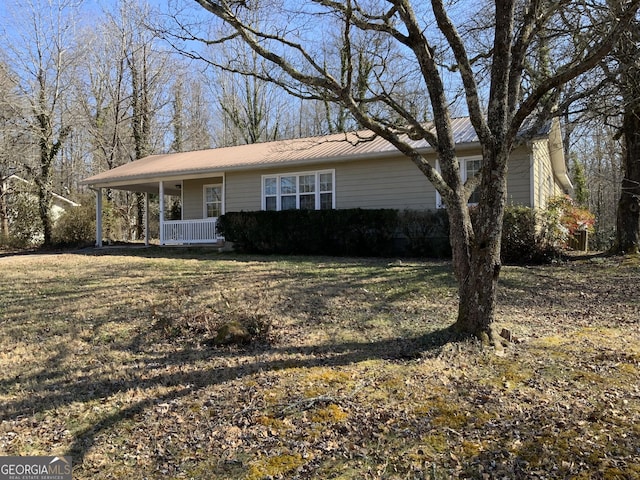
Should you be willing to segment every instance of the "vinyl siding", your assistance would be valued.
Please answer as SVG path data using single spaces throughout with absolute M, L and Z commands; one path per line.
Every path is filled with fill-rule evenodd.
M 336 169 L 336 204 L 338 208 L 376 208 L 413 209 L 420 210 L 436 208 L 436 193 L 434 188 L 422 173 L 408 158 L 397 157 L 392 159 L 373 161 L 362 161 L 343 165 Z
M 367 160 L 345 163 L 326 163 L 306 166 L 300 169 L 292 168 L 267 169 L 251 172 L 230 172 L 226 174 L 226 212 L 259 210 L 261 207 L 262 175 L 290 173 L 311 172 L 321 170 L 335 170 L 335 182 L 334 191 L 337 209 L 358 208 L 435 209 L 435 190 L 416 166 L 403 156 L 386 159 Z
M 204 215 L 204 208 L 203 189 L 204 185 L 217 184 L 223 184 L 223 176 L 214 177 L 191 180 L 184 180 L 182 188 L 183 192 L 182 201 L 182 220 L 202 219 Z
M 530 190 L 532 170 L 532 155 L 527 147 L 520 147 L 513 152 L 510 158 L 508 166 L 507 185 L 507 203 L 511 205 L 516 205 L 531 206 L 531 199 Z
M 249 211 L 254 211 L 261 210 L 261 193 L 262 195 L 261 181 L 262 175 L 266 173 L 272 173 L 272 170 L 256 170 L 252 171 L 232 172 L 226 173 L 225 178 L 226 183 L 225 188 L 225 197 L 226 212 Z
M 425 210 L 436 208 L 436 193 L 434 188 L 422 173 L 409 159 L 402 157 L 393 157 L 381 159 L 312 164 L 301 167 L 288 167 L 257 169 L 252 171 L 226 172 L 224 177 L 225 183 L 225 212 L 261 210 L 262 179 L 263 175 L 310 172 L 321 170 L 335 170 L 334 192 L 337 209 L 356 208 L 384 208 Z M 526 146 L 515 151 L 509 163 L 508 182 L 508 203 L 529 206 L 531 202 L 530 190 L 532 170 L 531 152 Z M 221 182 L 222 177 L 184 181 L 183 211 L 185 219 L 202 218 L 202 185 Z M 460 152 L 460 156 L 478 155 L 477 151 Z M 435 157 L 431 161 L 435 164 Z
M 550 154 L 548 146 L 548 141 L 538 141 L 533 143 L 534 161 L 534 207 L 539 208 L 546 208 L 547 202 L 550 197 L 556 194 L 556 184 L 553 173 Z

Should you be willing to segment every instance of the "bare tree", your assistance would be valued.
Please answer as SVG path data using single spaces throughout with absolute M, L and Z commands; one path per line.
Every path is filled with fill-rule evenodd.
M 64 123 L 62 114 L 63 98 L 68 92 L 70 70 L 73 65 L 73 56 L 70 51 L 73 41 L 77 1 L 61 1 L 45 3 L 31 1 L 23 3 L 13 19 L 11 36 L 14 40 L 9 51 L 10 61 L 19 79 L 20 94 L 29 101 L 29 131 L 37 150 L 37 158 L 34 162 L 26 161 L 24 166 L 30 173 L 37 186 L 39 213 L 43 228 L 44 244 L 49 245 L 52 239 L 52 222 L 50 217 L 54 163 L 63 145 L 71 131 L 71 126 Z
M 621 150 L 618 126 L 614 127 L 608 126 L 601 122 L 589 130 L 583 131 L 573 150 L 585 165 L 585 170 L 589 191 L 588 207 L 596 215 L 595 234 L 592 241 L 592 248 L 607 250 L 614 244 L 616 233 L 616 206 L 620 197 L 622 176 L 622 163 Z
M 158 125 L 160 112 L 169 102 L 167 88 L 169 75 L 166 68 L 169 56 L 159 48 L 156 36 L 147 26 L 152 15 L 150 7 L 147 3 L 130 0 L 121 0 L 110 20 L 113 29 L 117 31 L 122 41 L 122 58 L 126 67 L 129 84 L 129 113 L 128 117 L 132 139 L 132 149 L 129 153 L 129 160 L 138 160 L 158 150 L 164 150 L 164 138 Z M 136 194 L 135 203 L 136 207 L 135 232 L 136 238 L 142 238 L 144 231 L 144 194 Z
M 184 69 L 184 74 L 179 74 L 173 85 L 172 92 L 172 117 L 171 121 L 173 134 L 170 150 L 176 152 L 190 151 L 211 148 L 212 140 L 210 132 L 211 126 L 211 105 L 204 96 L 203 83 L 199 78 L 190 78 L 186 73 L 188 69 Z
M 82 60 L 85 66 L 85 75 L 76 79 L 77 88 L 76 93 L 77 100 L 82 107 L 86 126 L 92 139 L 90 149 L 94 162 L 95 168 L 101 170 L 105 168 L 111 169 L 128 161 L 131 148 L 129 139 L 131 138 L 129 105 L 130 101 L 129 84 L 125 50 L 127 43 L 127 34 L 121 29 L 117 28 L 113 21 L 108 19 L 92 26 L 91 31 L 85 31 L 82 38 L 88 47 L 86 55 Z
M 195 0 L 199 5 L 219 20 L 220 34 L 212 39 L 210 32 L 196 32 L 181 23 L 184 38 L 199 39 L 208 44 L 242 41 L 267 62 L 268 67 L 243 73 L 275 83 L 291 94 L 304 98 L 332 102 L 347 109 L 357 122 L 391 143 L 415 164 L 441 195 L 450 219 L 454 269 L 459 287 L 459 308 L 454 330 L 500 343 L 494 328 L 497 286 L 500 269 L 500 244 L 503 214 L 507 198 L 506 185 L 507 163 L 511 150 L 550 118 L 560 86 L 592 68 L 608 53 L 634 16 L 640 0 L 625 1 L 618 18 L 589 16 L 580 14 L 599 7 L 598 2 L 585 3 L 565 0 L 550 2 L 542 0 L 496 0 L 486 9 L 495 21 L 493 27 L 484 33 L 489 49 L 480 51 L 484 61 L 478 61 L 474 54 L 477 46 L 466 42 L 454 20 L 453 8 L 441 0 L 413 3 L 407 0 L 361 2 L 357 0 L 311 0 L 294 4 L 265 1 Z M 479 174 L 463 183 L 451 123 L 451 107 L 460 91 L 482 148 L 483 163 Z M 397 47 L 392 55 L 379 60 L 371 69 L 372 81 L 364 93 L 357 88 L 357 63 L 352 32 L 371 38 L 383 36 Z M 342 55 L 346 62 L 346 75 L 337 77 L 328 65 L 317 60 L 324 38 L 323 33 L 332 22 L 343 35 Z M 425 125 L 412 111 L 400 93 L 404 84 L 419 77 L 423 94 L 429 98 L 431 124 Z M 577 49 L 569 40 L 571 34 L 550 28 L 565 16 L 572 16 L 578 29 L 592 31 L 591 41 Z M 551 70 L 532 69 L 526 64 L 543 40 L 549 51 Z M 431 164 L 410 142 L 409 138 L 426 140 L 437 154 L 440 170 Z M 477 188 L 479 200 L 476 219 L 472 224 L 467 201 Z M 448 88 L 451 80 L 448 72 L 456 72 L 459 88 Z M 478 13 L 476 3 L 465 2 L 470 17 Z M 254 22 L 258 12 L 261 20 L 259 26 Z M 309 27 L 321 23 L 322 29 Z
M 636 252 L 640 246 L 640 139 L 637 133 L 640 126 L 640 88 L 638 78 L 640 71 L 640 18 L 636 15 L 626 32 L 620 37 L 609 55 L 603 59 L 598 68 L 565 86 L 564 99 L 559 106 L 565 120 L 565 146 L 568 156 L 575 157 L 575 153 L 580 154 L 588 176 L 588 184 L 593 192 L 589 205 L 597 215 L 596 232 L 596 247 L 622 252 Z M 576 31 L 572 39 L 577 47 L 588 43 L 592 37 L 592 32 Z M 626 4 L 610 0 L 603 8 L 610 8 L 614 15 L 622 13 Z M 564 28 L 568 30 L 573 24 L 574 18 L 564 18 Z
M 278 139 L 285 128 L 286 118 L 279 114 L 285 103 L 285 99 L 274 85 L 258 77 L 246 76 L 239 73 L 249 70 L 254 71 L 264 68 L 264 61 L 257 54 L 243 45 L 226 45 L 215 47 L 210 55 L 219 63 L 231 66 L 229 70 L 216 70 L 210 80 L 211 89 L 216 99 L 216 107 L 219 112 L 218 128 L 215 129 L 216 145 L 225 146 L 254 143 Z
M 25 127 L 23 114 L 24 108 L 17 93 L 17 83 L 14 75 L 4 62 L 0 62 L 0 240 L 10 236 L 9 223 L 9 215 L 8 206 L 11 190 L 10 183 L 6 180 L 18 171 L 21 162 L 21 158 L 24 153 L 21 144 L 22 131 Z
M 615 249 L 619 252 L 638 253 L 640 249 L 640 18 L 636 17 L 629 31 L 621 37 L 612 54 L 618 65 L 618 84 L 623 105 L 622 112 L 622 125 L 621 132 L 624 140 L 623 157 L 623 169 L 624 175 L 621 186 L 621 195 L 618 203 L 617 218 L 617 232 Z

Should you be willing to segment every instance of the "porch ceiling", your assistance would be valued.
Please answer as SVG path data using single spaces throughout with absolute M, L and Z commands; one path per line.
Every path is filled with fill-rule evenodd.
M 159 194 L 159 182 L 122 183 L 114 182 L 110 184 L 101 184 L 100 187 L 134 192 L 139 193 L 144 193 Z M 181 181 L 164 181 L 164 191 L 165 195 L 181 196 Z

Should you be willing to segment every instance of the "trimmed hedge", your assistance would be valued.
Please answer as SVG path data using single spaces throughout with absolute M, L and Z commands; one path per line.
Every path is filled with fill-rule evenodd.
M 396 229 L 398 211 L 388 209 L 376 210 L 354 209 L 344 210 L 294 210 L 278 211 L 232 212 L 219 217 L 218 229 L 226 239 L 233 242 L 236 249 L 245 252 L 269 254 L 310 254 L 370 256 L 389 256 L 393 254 L 393 236 Z
M 233 242 L 236 250 L 249 253 L 272 254 L 297 254 L 351 256 L 450 258 L 449 223 L 446 210 L 426 211 L 379 209 L 346 209 L 342 210 L 304 210 L 231 212 L 221 216 L 218 221 L 218 229 L 227 240 Z M 509 207 L 505 215 L 502 243 L 502 261 L 511 263 L 544 262 L 553 257 L 553 253 L 538 232 L 538 214 L 528 207 Z

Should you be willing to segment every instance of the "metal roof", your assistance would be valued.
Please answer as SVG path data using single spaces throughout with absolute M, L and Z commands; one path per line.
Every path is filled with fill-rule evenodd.
M 318 137 L 313 137 L 269 142 L 178 153 L 152 155 L 95 175 L 85 179 L 81 183 L 95 186 L 157 178 L 175 178 L 191 175 L 207 174 L 235 170 L 240 170 L 332 161 L 346 161 L 364 158 L 384 157 L 397 153 L 397 149 L 385 139 L 374 135 L 367 130 L 356 132 L 341 133 Z M 470 144 L 478 142 L 478 137 L 468 117 L 452 119 L 452 128 L 456 144 Z M 430 150 L 428 143 L 423 140 L 413 141 L 404 136 L 404 140 L 416 148 L 423 150 Z

